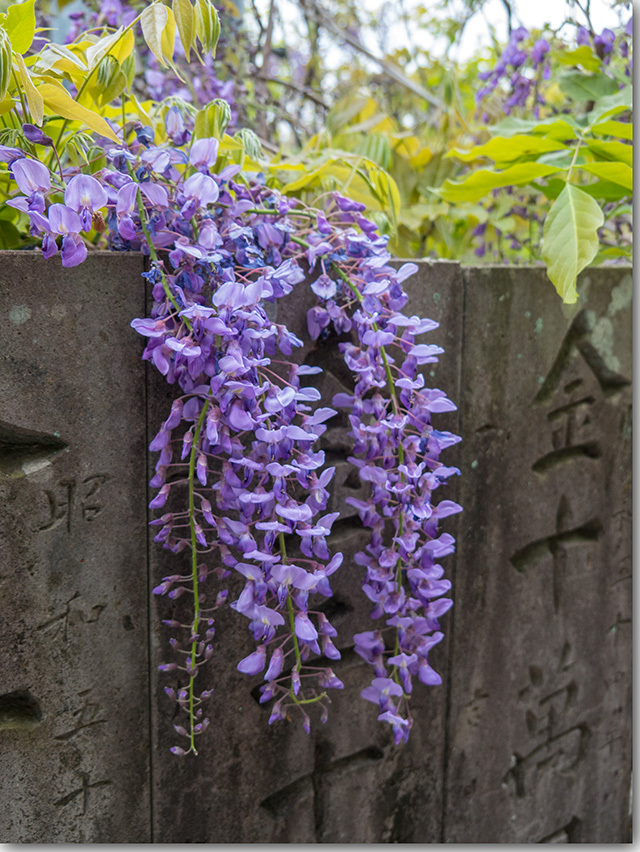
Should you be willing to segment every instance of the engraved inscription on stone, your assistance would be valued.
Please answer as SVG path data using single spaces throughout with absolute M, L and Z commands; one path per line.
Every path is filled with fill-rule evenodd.
M 65 742 L 74 738 L 79 732 L 107 722 L 107 718 L 102 718 L 102 712 L 98 703 L 91 699 L 91 688 L 78 693 L 79 705 L 72 713 L 74 726 L 53 737 L 57 740 Z
M 52 639 L 61 637 L 64 642 L 68 641 L 69 626 L 79 623 L 89 624 L 99 621 L 102 611 L 106 608 L 106 604 L 98 604 L 91 606 L 84 604 L 79 593 L 77 591 L 72 597 L 68 599 L 63 609 L 50 618 L 37 625 L 37 630 L 49 634 Z
M 59 480 L 52 489 L 44 489 L 43 494 L 46 501 L 46 508 L 44 512 L 44 520 L 38 527 L 38 531 L 46 531 L 64 524 L 69 534 L 80 520 L 91 522 L 103 511 L 103 503 L 102 486 L 113 477 L 106 474 L 92 474 L 80 480 L 73 478 Z
M 503 779 L 503 785 L 512 790 L 517 798 L 523 798 L 540 783 L 539 775 L 547 773 L 554 777 L 571 774 L 586 756 L 592 734 L 589 724 L 574 718 L 574 709 L 577 705 L 579 686 L 569 672 L 573 664 L 571 646 L 565 642 L 556 671 L 549 676 L 535 665 L 529 667 L 527 684 L 519 691 L 519 701 L 524 710 L 524 718 L 528 739 L 524 753 L 513 753 L 509 767 Z
M 68 805 L 77 800 L 80 804 L 81 808 L 80 813 L 84 816 L 87 812 L 89 801 L 90 790 L 96 788 L 110 785 L 112 783 L 110 779 L 105 779 L 97 781 L 92 781 L 89 773 L 83 771 L 79 773 L 79 786 L 54 802 L 54 806 L 59 807 L 63 807 Z

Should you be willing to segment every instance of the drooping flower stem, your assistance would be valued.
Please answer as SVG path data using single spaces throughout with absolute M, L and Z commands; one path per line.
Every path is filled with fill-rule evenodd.
M 157 265 L 160 273 L 163 286 L 167 298 L 171 303 L 178 314 L 181 309 L 169 287 L 164 270 L 158 262 L 158 257 L 156 249 L 153 243 L 146 219 L 146 212 L 140 191 L 138 189 L 136 196 L 141 228 L 149 250 L 149 255 L 153 263 Z M 192 327 L 187 318 L 183 318 L 183 321 L 191 333 Z M 130 166 L 128 171 L 131 173 Z
M 189 519 L 191 542 L 191 565 L 194 615 L 192 625 L 191 662 L 189 676 L 190 750 L 197 755 L 194 727 L 195 723 L 194 708 L 194 680 L 197 673 L 196 662 L 197 639 L 200 617 L 200 608 L 198 582 L 197 547 L 197 538 L 195 526 L 195 476 L 196 456 L 198 451 L 200 435 L 209 405 L 211 400 L 206 399 L 201 410 L 195 431 L 189 459 L 188 487 Z

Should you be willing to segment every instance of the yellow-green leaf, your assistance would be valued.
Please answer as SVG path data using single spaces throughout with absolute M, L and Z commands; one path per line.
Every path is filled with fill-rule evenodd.
M 27 0 L 23 3 L 10 5 L 7 10 L 3 26 L 10 38 L 13 50 L 17 53 L 22 54 L 26 53 L 31 46 L 35 33 L 36 22 L 35 15 L 35 0 Z
M 178 30 L 187 60 L 190 61 L 191 50 L 195 47 L 195 12 L 190 0 L 173 0 L 172 7 Z
M 6 96 L 0 101 L 0 115 L 3 115 L 7 113 L 14 107 L 16 103 L 13 98 L 8 95 L 4 95 Z
M 583 184 L 581 187 L 585 193 L 603 202 L 620 201 L 630 196 L 630 192 L 619 184 L 606 180 L 597 180 L 593 183 L 589 184 Z
M 593 125 L 589 130 L 596 135 L 603 135 L 616 136 L 622 139 L 633 140 L 633 123 L 620 122 L 612 120 L 607 120 Z
M 564 302 L 571 304 L 577 300 L 576 280 L 578 275 L 594 258 L 599 248 L 598 230 L 604 222 L 603 213 L 594 199 L 572 184 L 566 184 L 547 215 L 543 231 L 542 256 L 547 266 L 547 273 Z
M 493 189 L 514 185 L 524 185 L 536 179 L 560 172 L 560 168 L 537 163 L 521 163 L 499 172 L 487 169 L 481 169 L 474 172 L 465 180 L 459 182 L 450 180 L 446 180 L 442 186 L 434 190 L 445 200 L 455 203 L 462 201 L 471 202 L 476 202 Z
M 77 73 L 77 68 L 86 73 L 87 69 L 87 65 L 79 56 L 67 47 L 51 42 L 46 47 L 38 57 L 34 69 L 41 73 L 43 73 L 55 67 L 58 70 L 71 73 Z
M 213 137 L 219 140 L 223 138 L 226 129 L 231 119 L 231 113 L 229 104 L 224 99 L 215 99 L 200 110 L 196 115 L 194 125 L 194 135 L 195 139 Z
M 141 25 L 144 38 L 149 48 L 155 57 L 163 67 L 167 65 L 163 47 L 163 33 L 169 18 L 169 9 L 161 3 L 155 3 L 146 7 L 141 14 Z
M 560 141 L 539 136 L 525 135 L 514 135 L 507 137 L 496 136 L 484 144 L 476 146 L 467 152 L 461 152 L 455 149 L 447 153 L 445 157 L 455 157 L 465 162 L 469 162 L 480 157 L 486 157 L 495 161 L 498 168 L 525 157 L 537 157 L 541 154 L 568 148 Z
M 633 175 L 632 168 L 623 163 L 617 162 L 600 162 L 581 165 L 580 168 L 604 180 L 615 183 L 627 189 L 630 193 L 633 188 L 633 183 L 632 179 Z
M 596 101 L 601 98 L 613 95 L 618 91 L 618 83 L 610 77 L 602 73 L 589 75 L 578 72 L 571 72 L 561 76 L 558 81 L 561 89 L 566 95 L 576 101 Z
M 594 53 L 589 45 L 582 45 L 574 50 L 558 51 L 554 57 L 561 63 L 565 65 L 581 65 L 586 71 L 598 71 L 601 65 L 601 61 Z
M 4 99 L 7 93 L 11 79 L 13 66 L 12 57 L 11 43 L 8 36 L 4 30 L 0 27 L 0 98 Z
M 36 88 L 33 83 L 28 70 L 25 65 L 22 55 L 18 53 L 14 53 L 14 59 L 15 67 L 18 73 L 31 115 L 34 123 L 38 126 L 42 126 L 43 123 L 44 111 L 43 97 Z
M 175 48 L 176 22 L 173 12 L 170 8 L 166 8 L 167 14 L 167 21 L 161 35 L 161 45 L 164 57 L 171 64 L 172 62 Z
M 91 129 L 119 144 L 120 141 L 104 118 L 76 102 L 66 91 L 51 84 L 41 84 L 38 90 L 43 99 L 46 106 L 55 114 L 69 120 L 76 120 L 81 122 Z
M 531 134 L 542 135 L 548 138 L 564 141 L 577 138 L 577 127 L 573 127 L 574 121 L 570 115 L 566 115 L 561 119 L 554 117 L 541 120 L 531 120 L 510 116 L 504 119 L 492 127 L 492 132 L 501 136 L 509 137 L 518 134 Z
M 196 32 L 204 51 L 214 57 L 220 33 L 220 25 L 218 13 L 215 7 L 209 0 L 196 0 L 195 12 L 196 22 Z
M 632 163 L 633 149 L 631 145 L 616 141 L 588 141 L 588 149 L 599 159 L 611 161 L 619 161 L 626 164 L 631 167 Z
M 89 68 L 93 68 L 100 62 L 102 58 L 108 54 L 110 50 L 121 37 L 123 33 L 123 28 L 121 27 L 114 32 L 100 39 L 92 45 L 86 51 L 86 57 Z
M 135 37 L 132 29 L 127 29 L 122 34 L 119 39 L 115 41 L 113 45 L 108 51 L 108 55 L 112 56 L 121 64 L 130 57 L 134 50 L 135 46 Z

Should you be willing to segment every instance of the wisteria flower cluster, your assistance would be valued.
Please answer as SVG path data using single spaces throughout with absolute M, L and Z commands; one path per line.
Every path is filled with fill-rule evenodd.
M 531 108 L 534 116 L 539 117 L 541 107 L 547 105 L 541 83 L 551 79 L 551 45 L 545 37 L 538 38 L 527 48 L 526 43 L 532 36 L 527 28 L 520 26 L 511 31 L 509 41 L 493 68 L 478 74 L 478 78 L 483 84 L 475 94 L 476 103 L 480 106 L 485 99 L 503 85 L 506 96 L 500 108 L 508 115 L 516 108 Z M 589 45 L 605 66 L 609 64 L 616 48 L 622 58 L 628 61 L 623 73 L 630 78 L 632 71 L 632 60 L 630 55 L 629 42 L 632 36 L 632 17 L 618 36 L 612 29 L 604 28 L 601 33 L 593 32 L 581 25 L 577 28 L 575 44 L 579 47 Z M 487 122 L 491 119 L 487 112 L 483 112 L 483 120 Z
M 275 192 L 254 176 L 238 176 L 239 165 L 219 166 L 219 139 L 167 132 L 171 143 L 155 146 L 153 129 L 139 125 L 119 132 L 123 142 L 106 150 L 108 166 L 90 175 L 70 166 L 55 172 L 20 148 L 3 146 L 0 153 L 19 191 L 9 203 L 28 216 L 32 234 L 41 238 L 45 258 L 60 253 L 63 266 L 74 267 L 87 257 L 87 232 L 102 232 L 114 251 L 142 251 L 151 258 L 146 277 L 154 299 L 150 315 L 134 319 L 131 326 L 147 340 L 143 355 L 176 390 L 172 406 L 149 447 L 158 457 L 152 480 L 155 540 L 185 567 L 161 579 L 153 592 L 189 601 L 190 620 L 167 619 L 174 657 L 159 667 L 178 679 L 166 692 L 185 715 L 174 730 L 187 741 L 172 748 L 175 754 L 197 753 L 196 739 L 210 723 L 204 708 L 211 691 L 197 687 L 198 674 L 213 654 L 217 610 L 227 605 L 246 621 L 255 649 L 236 664 L 240 672 L 262 678 L 260 701 L 271 706 L 270 723 L 298 714 L 306 730 L 310 730 L 309 706 L 318 705 L 325 720 L 330 690 L 343 688 L 331 665 L 340 657 L 334 628 L 320 606 L 332 593 L 332 576 L 339 570 L 356 570 L 328 541 L 337 513 L 326 511 L 333 472 L 317 442 L 340 406 L 348 408 L 353 444 L 351 463 L 371 492 L 367 500 L 352 501 L 371 537 L 368 545 L 355 559 L 364 574 L 363 592 L 373 604 L 374 629 L 352 637 L 357 651 L 373 668 L 373 682 L 361 695 L 376 705 L 379 719 L 390 724 L 397 743 L 407 740 L 412 722 L 409 706 L 415 678 L 428 686 L 441 682 L 428 660 L 429 650 L 442 639 L 439 620 L 452 604 L 439 560 L 454 549 L 452 536 L 438 533 L 438 521 L 461 508 L 450 500 L 433 503 L 433 491 L 458 470 L 439 462 L 440 452 L 460 439 L 432 428 L 431 415 L 455 408 L 442 391 L 427 388 L 420 369 L 436 360 L 442 349 L 416 340 L 437 326 L 431 320 L 403 314 L 407 299 L 401 283 L 416 270 L 414 263 L 395 268 L 377 227 L 363 216 L 363 206 L 334 192 L 324 197 L 322 207 L 312 208 Z M 268 305 L 310 281 L 318 302 L 307 315 L 310 337 L 339 334 L 341 353 L 354 378 L 354 391 L 326 402 L 305 377 L 322 370 L 296 362 L 294 353 L 303 343 L 283 324 L 271 320 Z
M 513 29 L 508 42 L 496 64 L 490 71 L 480 72 L 477 77 L 485 84 L 475 94 L 476 103 L 480 104 L 486 97 L 495 91 L 502 81 L 506 81 L 509 91 L 503 106 L 507 116 L 516 107 L 525 107 L 532 96 L 534 115 L 538 115 L 540 106 L 546 103 L 539 89 L 541 80 L 549 80 L 551 72 L 548 56 L 550 48 L 549 42 L 543 38 L 536 40 L 528 53 L 523 43 L 531 36 L 526 28 L 521 26 Z M 488 121 L 489 117 L 486 113 L 483 120 Z

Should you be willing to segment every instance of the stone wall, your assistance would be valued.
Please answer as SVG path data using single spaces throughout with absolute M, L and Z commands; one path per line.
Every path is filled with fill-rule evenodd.
M 216 654 L 202 676 L 216 688 L 208 709 L 214 723 L 200 742 L 200 756 L 181 760 L 169 754 L 174 707 L 163 694 L 169 678 L 156 670 L 167 654 L 168 601 L 148 593 L 161 575 L 176 572 L 177 557 L 162 552 L 147 536 L 148 433 L 153 435 L 170 399 L 162 380 L 138 360 L 143 344 L 128 322 L 145 311 L 141 257 L 99 253 L 71 272 L 26 252 L 3 252 L 0 268 L 2 335 L 0 382 L 0 582 L 4 603 L 0 631 L 0 842 L 622 842 L 630 840 L 628 812 L 631 758 L 631 277 L 629 269 L 589 270 L 582 278 L 579 304 L 563 307 L 540 268 L 460 268 L 456 263 L 424 263 L 408 283 L 411 312 L 434 317 L 442 326 L 429 337 L 447 351 L 426 377 L 460 405 L 457 413 L 438 416 L 438 427 L 462 433 L 463 443 L 445 452 L 463 473 L 441 496 L 460 501 L 466 510 L 442 523 L 458 540 L 458 554 L 447 558 L 446 573 L 453 580 L 455 606 L 442 621 L 447 638 L 432 654 L 444 685 L 414 692 L 415 722 L 409 745 L 397 749 L 360 691 L 369 679 L 368 668 L 352 649 L 349 634 L 368 627 L 368 604 L 359 590 L 360 569 L 348 559 L 360 547 L 364 533 L 344 498 L 361 490 L 349 469 L 345 422 L 337 421 L 322 438 L 337 471 L 332 509 L 341 508 L 331 544 L 347 556 L 326 608 L 343 641 L 336 669 L 346 687 L 332 702 L 329 722 L 306 735 L 299 724 L 266 725 L 269 712 L 255 700 L 257 683 L 236 671 L 235 664 L 252 647 L 245 621 L 230 610 L 219 615 Z M 332 339 L 305 347 L 299 358 L 325 368 L 320 384 L 328 395 L 350 383 Z M 303 337 L 309 292 L 301 286 L 277 310 Z

